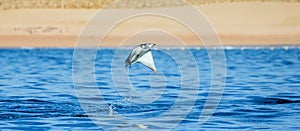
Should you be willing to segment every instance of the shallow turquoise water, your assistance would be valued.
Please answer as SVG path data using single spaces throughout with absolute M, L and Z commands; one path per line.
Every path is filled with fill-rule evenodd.
M 98 49 L 96 57 L 86 58 L 90 52 L 90 49 L 84 49 L 80 59 L 84 66 L 80 70 L 73 66 L 77 61 L 73 59 L 74 49 L 0 49 L 0 128 L 2 130 L 68 130 L 131 129 L 139 129 L 143 128 L 154 129 L 168 129 L 174 126 L 175 130 L 189 129 L 206 130 L 234 129 L 239 130 L 300 130 L 300 49 L 296 47 L 284 48 L 278 47 L 273 49 L 267 48 L 224 49 L 226 71 L 225 84 L 224 92 L 221 92 L 222 98 L 217 108 L 205 123 L 199 123 L 199 117 L 203 110 L 204 105 L 210 92 L 210 87 L 216 83 L 211 83 L 212 70 L 212 56 L 208 56 L 208 50 L 202 49 L 161 49 L 153 50 L 153 55 L 158 71 L 156 75 L 140 64 L 133 65 L 128 69 L 124 68 L 124 59 L 131 51 L 127 49 Z M 91 68 L 87 63 L 94 61 L 94 76 L 97 87 L 85 80 L 90 76 L 83 76 L 74 80 L 86 83 L 79 84 L 80 89 L 74 86 L 72 73 L 80 73 Z M 81 88 L 89 91 L 97 89 L 101 94 L 97 96 L 92 91 L 90 97 L 78 97 Z M 219 51 L 220 49 L 211 49 L 211 51 Z M 191 109 L 185 111 L 186 107 Z

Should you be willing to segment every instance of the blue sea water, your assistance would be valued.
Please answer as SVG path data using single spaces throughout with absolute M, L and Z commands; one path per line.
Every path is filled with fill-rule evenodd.
M 91 55 L 92 49 L 81 49 L 81 53 L 79 58 L 74 59 L 75 49 L 0 49 L 0 130 L 114 130 L 138 130 L 146 128 L 155 130 L 162 129 L 169 129 L 174 126 L 174 130 L 226 130 L 230 129 L 241 130 L 300 130 L 300 47 L 281 48 L 276 46 L 275 48 L 250 48 L 210 49 L 206 50 L 194 48 L 188 49 L 157 49 L 152 52 L 157 68 L 157 73 L 154 73 L 143 65 L 139 64 L 132 65 L 129 69 L 125 69 L 124 59 L 130 53 L 130 49 L 98 49 L 95 56 Z M 218 105 L 212 114 L 208 114 L 208 120 L 203 123 L 199 122 L 201 115 L 204 111 L 205 103 L 210 102 L 208 98 L 211 91 L 211 87 L 216 83 L 212 82 L 213 72 L 219 74 L 224 82 L 225 87 L 216 94 L 223 96 L 219 101 L 213 101 Z M 220 51 L 224 53 L 224 63 L 213 65 L 212 61 L 213 57 L 208 52 Z M 216 66 L 226 66 L 219 70 Z M 91 69 L 92 73 L 83 73 Z M 81 67 L 74 67 L 74 65 L 81 65 Z M 73 77 L 74 73 L 80 77 Z M 96 82 L 96 86 L 91 83 Z

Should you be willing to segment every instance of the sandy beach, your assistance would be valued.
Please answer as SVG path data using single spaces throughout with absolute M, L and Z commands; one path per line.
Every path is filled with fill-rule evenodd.
M 0 22 L 0 47 L 6 48 L 7 47 L 76 47 L 77 40 L 80 36 L 86 38 L 86 47 L 95 46 L 88 41 L 99 40 L 99 35 L 106 36 L 101 46 L 110 47 L 122 46 L 121 43 L 130 38 L 135 31 L 146 30 L 144 33 L 139 33 L 137 42 L 158 42 L 162 46 L 180 46 L 169 42 L 166 38 L 162 37 L 159 31 L 147 31 L 148 27 L 155 28 L 168 32 L 185 42 L 189 46 L 201 46 L 201 42 L 196 38 L 194 34 L 187 29 L 179 26 L 176 22 L 148 16 L 123 22 L 108 34 L 100 34 L 104 31 L 99 30 L 95 30 L 89 34 L 81 34 L 81 32 L 89 21 L 95 14 L 99 10 L 93 9 L 16 9 L 12 10 L 0 10 L 0 16 L 2 19 Z M 271 45 L 275 46 L 284 45 L 300 45 L 300 3 L 263 2 L 241 2 L 239 3 L 221 3 L 201 5 L 196 6 L 208 19 L 215 29 L 221 41 L 224 46 L 264 46 Z M 112 17 L 117 17 L 121 13 L 131 12 L 134 10 L 141 12 L 144 10 L 157 10 L 160 8 L 144 9 L 112 9 L 101 10 Z M 107 24 L 111 24 L 110 18 L 90 23 L 98 29 Z M 183 15 L 188 15 L 181 11 L 175 13 Z M 183 7 L 169 7 L 173 10 L 177 8 L 179 9 Z M 129 43 L 128 45 L 135 45 L 138 43 Z

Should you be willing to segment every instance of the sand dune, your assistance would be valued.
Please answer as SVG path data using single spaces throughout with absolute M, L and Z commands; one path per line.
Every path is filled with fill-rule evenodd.
M 276 0 L 278 1 L 270 0 L 83 0 L 50 0 L 52 1 L 46 0 L 0 0 L 0 9 L 4 10 L 21 9 L 99 9 L 108 8 L 123 9 L 127 9 L 132 8 L 130 9 L 151 8 L 161 8 L 176 7 L 184 5 L 187 3 L 197 6 L 198 5 L 216 4 L 231 3 L 254 3 L 258 2 L 263 3 L 269 2 L 290 3 L 300 3 L 300 0 Z
M 197 8 L 201 10 L 207 17 L 221 38 L 223 45 L 296 45 L 300 44 L 300 13 L 300 3 L 263 2 L 244 2 L 230 3 L 221 3 L 197 5 Z M 22 46 L 45 47 L 75 47 L 76 43 L 81 31 L 85 26 L 97 10 L 95 9 L 19 9 L 17 10 L 4 10 L 0 11 L 0 16 L 2 19 L 0 22 L 0 47 L 18 47 Z M 106 37 L 106 42 L 102 46 L 109 46 L 113 47 L 118 46 L 125 39 L 131 35 L 127 32 L 148 27 L 144 25 L 159 27 L 173 33 L 179 38 L 187 42 L 188 45 L 195 46 L 201 45 L 192 33 L 183 28 L 179 27 L 171 22 L 153 18 L 145 17 L 138 20 L 122 24 Z M 117 9 L 114 8 L 103 11 L 115 18 L 118 14 L 133 11 L 133 9 L 125 9 L 127 8 Z M 156 37 L 158 41 L 168 41 L 154 33 L 140 35 L 140 41 L 147 40 L 151 37 L 154 42 Z M 86 41 L 86 46 L 92 46 L 88 42 L 99 38 L 93 34 L 98 34 L 100 30 L 96 30 L 90 34 L 85 34 Z M 100 27 L 111 22 L 109 18 L 92 23 L 96 27 Z M 155 8 L 137 9 L 141 12 L 144 10 L 158 10 Z M 166 46 L 173 46 L 167 42 L 161 42 Z M 183 15 L 188 15 L 183 12 L 176 12 Z M 170 7 L 171 9 L 183 7 Z

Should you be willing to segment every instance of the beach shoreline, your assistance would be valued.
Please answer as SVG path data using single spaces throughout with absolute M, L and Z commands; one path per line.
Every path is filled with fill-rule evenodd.
M 28 47 L 47 48 L 60 47 L 65 48 L 88 47 L 95 47 L 94 45 L 89 45 L 81 46 L 77 45 L 77 41 L 79 38 L 79 36 L 38 36 L 13 35 L 11 36 L 0 36 L 1 41 L 0 44 L 0 48 L 5 48 Z M 300 46 L 300 41 L 294 41 L 293 38 L 297 38 L 300 39 L 300 35 L 290 36 L 292 35 L 285 36 L 279 35 L 281 36 L 220 36 L 221 43 L 222 44 L 218 46 L 234 46 L 238 47 L 247 46 L 253 47 L 276 46 Z M 161 45 L 158 42 L 157 44 L 161 46 L 172 47 L 181 47 L 185 46 L 194 47 L 203 47 L 204 45 L 200 44 L 196 44 L 200 42 L 198 41 L 189 43 L 185 43 L 182 45 L 173 45 L 165 44 Z M 113 45 L 108 44 L 104 44 L 99 42 L 96 47 L 109 47 L 133 46 L 142 43 L 134 43 L 131 45 L 123 45 L 111 44 Z M 122 41 L 122 39 L 118 37 L 114 38 L 117 41 Z M 91 40 L 95 39 L 100 40 L 96 38 L 90 38 Z M 162 40 L 164 44 L 167 41 Z M 290 38 L 293 40 L 286 40 Z M 281 40 L 283 42 L 277 42 Z M 213 47 L 217 45 L 212 45 Z
M 136 28 L 143 29 L 145 25 L 161 27 L 172 33 L 179 39 L 185 42 L 183 46 L 202 46 L 201 39 L 205 36 L 196 36 L 192 33 L 188 33 L 185 29 L 177 28 L 177 24 L 164 24 L 159 19 L 151 21 L 154 18 L 141 18 L 135 21 L 129 22 L 122 25 L 114 31 L 107 35 L 98 33 L 99 29 L 86 35 L 81 33 L 88 23 L 98 10 L 92 9 L 70 9 L 66 10 L 60 9 L 21 9 L 17 10 L 4 10 L 0 11 L 0 16 L 3 20 L 0 23 L 0 48 L 29 47 L 37 47 L 41 48 L 54 47 L 62 47 L 73 48 L 78 47 L 77 42 L 80 37 L 86 39 L 86 45 L 79 45 L 85 47 L 92 47 L 96 46 L 109 47 L 132 46 L 130 45 L 122 45 L 122 42 L 133 35 L 127 32 Z M 196 6 L 208 19 L 218 35 L 223 46 L 300 46 L 300 13 L 300 3 L 295 3 L 291 4 L 287 3 L 272 2 L 266 3 L 237 3 L 233 4 L 227 3 Z M 162 46 L 168 46 L 172 47 L 181 45 L 173 45 L 163 38 L 159 37 L 159 34 L 154 33 L 150 35 L 139 35 L 142 39 L 136 42 L 144 41 L 151 42 L 149 38 L 157 37 L 154 42 L 160 42 Z M 133 11 L 132 9 L 109 9 L 102 11 L 116 17 L 121 13 Z M 92 23 L 97 29 L 112 21 L 108 20 L 98 21 Z M 100 39 L 103 36 L 107 37 L 110 40 L 100 43 Z M 133 46 L 140 43 L 132 43 Z M 182 7 L 172 7 L 173 9 Z M 148 10 L 157 10 L 155 9 L 145 9 Z M 142 12 L 142 8 L 138 11 Z M 212 36 L 216 40 L 216 36 Z M 99 42 L 95 44 L 95 40 Z M 209 46 L 208 42 L 205 46 Z M 89 42 L 94 40 L 94 43 Z M 213 42 L 212 46 L 215 46 Z

